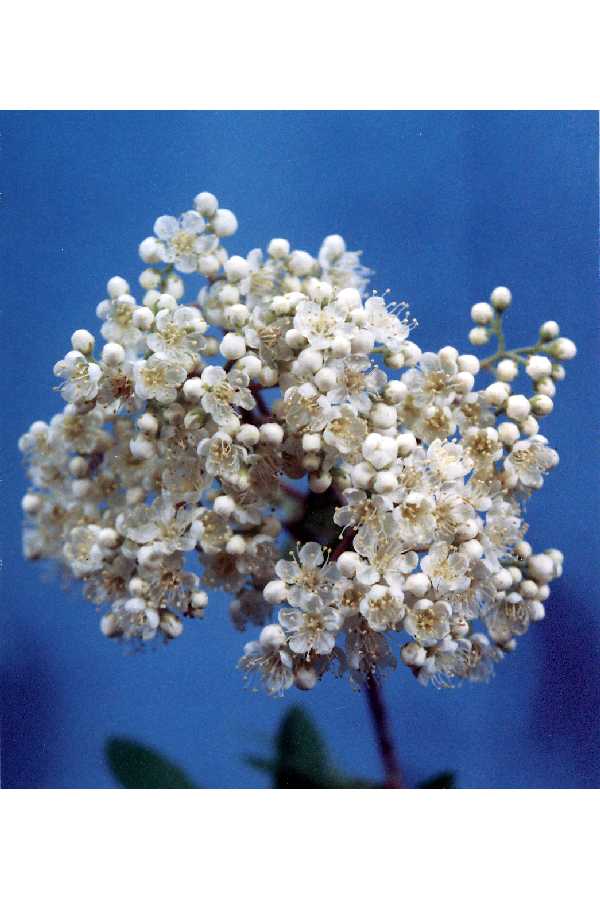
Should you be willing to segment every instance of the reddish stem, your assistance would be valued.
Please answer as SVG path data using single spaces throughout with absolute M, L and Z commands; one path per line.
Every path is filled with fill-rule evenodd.
M 377 739 L 379 750 L 385 773 L 384 787 L 397 789 L 405 787 L 390 730 L 388 718 L 379 683 L 373 675 L 369 674 L 366 681 L 366 692 L 368 704 Z

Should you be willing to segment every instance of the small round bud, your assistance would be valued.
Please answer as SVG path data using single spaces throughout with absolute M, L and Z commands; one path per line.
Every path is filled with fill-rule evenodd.
M 467 542 L 475 538 L 479 534 L 480 528 L 478 522 L 472 519 L 470 519 L 457 525 L 455 531 L 455 540 L 459 542 Z
M 344 577 L 349 578 L 353 578 L 356 573 L 359 560 L 358 554 L 352 551 L 344 551 L 339 557 L 336 562 L 337 568 Z
M 219 270 L 220 266 L 220 262 L 216 256 L 212 254 L 203 254 L 198 261 L 198 271 L 207 278 L 210 278 L 215 276 Z
M 332 356 L 336 358 L 341 358 L 350 355 L 352 349 L 350 340 L 342 335 L 338 335 L 331 341 L 330 351 Z
M 468 354 L 463 354 L 458 357 L 457 362 L 459 369 L 459 371 L 468 372 L 474 376 L 478 374 L 480 370 L 480 361 L 476 356 Z
M 575 343 L 568 338 L 560 337 L 550 346 L 549 351 L 554 358 L 563 361 L 568 361 L 575 357 L 577 350 Z
M 242 535 L 236 534 L 230 538 L 226 545 L 226 552 L 234 556 L 243 555 L 246 551 L 246 542 Z
M 144 436 L 141 435 L 130 441 L 129 445 L 132 456 L 137 459 L 148 460 L 153 458 L 156 452 L 156 449 L 153 443 Z
M 236 433 L 236 442 L 243 444 L 245 446 L 256 446 L 260 440 L 260 433 L 258 428 L 251 424 L 243 424 Z
M 551 375 L 552 369 L 552 363 L 548 357 L 540 355 L 532 355 L 529 359 L 525 371 L 533 381 L 537 381 L 542 378 Z
M 183 631 L 183 624 L 171 613 L 167 612 L 160 615 L 160 629 L 167 637 L 173 639 L 179 637 Z
M 461 544 L 461 552 L 465 552 L 470 559 L 475 560 L 480 559 L 483 554 L 483 548 L 480 542 L 474 539 L 470 539 Z
M 102 350 L 102 362 L 109 367 L 116 367 L 123 363 L 125 356 L 125 351 L 122 345 L 115 342 L 110 342 L 105 344 Z
M 247 277 L 250 271 L 250 265 L 246 259 L 238 255 L 232 255 L 224 265 L 225 274 L 229 281 L 236 282 L 241 280 Z
M 238 360 L 246 354 L 246 342 L 242 336 L 232 333 L 227 333 L 222 340 L 219 346 L 220 353 L 228 360 Z
M 100 545 L 109 549 L 115 548 L 118 544 L 120 539 L 118 533 L 114 528 L 107 527 L 101 529 L 98 538 Z
M 27 514 L 33 515 L 39 511 L 42 505 L 42 500 L 41 495 L 29 493 L 24 495 L 21 501 L 21 509 Z
M 193 609 L 205 609 L 208 605 L 209 599 L 207 593 L 204 591 L 196 591 L 191 594 L 190 600 L 190 604 Z
M 250 354 L 239 359 L 236 364 L 236 368 L 242 369 L 247 374 L 250 379 L 256 378 L 260 373 L 262 368 L 262 364 L 259 358 Z
M 529 579 L 525 579 L 521 584 L 520 588 L 520 592 L 523 597 L 528 600 L 536 599 L 539 591 L 538 585 L 533 581 Z
M 315 493 L 324 493 L 331 486 L 332 480 L 331 473 L 327 472 L 320 475 L 313 474 L 309 476 L 309 489 Z
M 237 218 L 230 209 L 220 208 L 215 214 L 211 223 L 215 234 L 219 237 L 228 237 L 234 234 L 238 228 Z
M 318 675 L 315 669 L 303 665 L 294 675 L 295 685 L 301 690 L 310 690 L 314 688 L 318 681 Z
M 484 396 L 488 403 L 497 407 L 502 407 L 508 401 L 510 394 L 510 387 L 504 382 L 495 382 L 486 387 L 484 391 Z
M 458 394 L 463 395 L 469 394 L 473 388 L 475 379 L 471 373 L 463 371 L 456 374 L 454 381 L 455 387 Z
M 504 445 L 511 446 L 520 439 L 520 431 L 516 424 L 512 422 L 503 422 L 498 427 L 498 432 L 499 438 Z
M 138 250 L 139 255 L 143 262 L 149 265 L 160 263 L 162 255 L 162 247 L 160 242 L 153 236 L 149 236 L 142 241 L 139 245 Z M 146 287 L 146 285 L 142 283 L 142 287 Z
M 107 282 L 107 291 L 110 298 L 115 299 L 125 294 L 129 294 L 129 285 L 127 281 L 120 276 L 114 276 Z
M 319 453 L 321 449 L 321 435 L 318 433 L 305 433 L 302 437 L 302 448 L 305 453 Z
M 314 262 L 313 257 L 307 252 L 299 250 L 295 250 L 291 255 L 289 262 L 289 268 L 293 274 L 299 277 L 303 277 L 309 274 L 313 268 Z
M 182 388 L 185 399 L 189 402 L 195 403 L 199 402 L 204 395 L 205 391 L 204 385 L 200 377 L 192 377 L 185 381 Z
M 372 333 L 364 329 L 363 329 L 351 338 L 351 350 L 353 354 L 370 354 L 374 347 L 375 339 Z
M 214 512 L 225 518 L 229 518 L 234 513 L 236 506 L 234 499 L 228 495 L 221 495 L 216 497 L 213 503 Z
M 392 492 L 398 488 L 398 481 L 395 475 L 390 471 L 384 471 L 378 473 L 375 478 L 373 484 L 373 489 L 376 493 L 383 494 Z
M 545 377 L 536 382 L 535 387 L 537 393 L 542 394 L 553 399 L 556 393 L 556 385 L 551 377 Z
M 521 540 L 514 547 L 514 554 L 519 558 L 523 560 L 527 559 L 531 556 L 532 552 L 532 547 L 527 541 Z
M 555 575 L 555 565 L 553 559 L 547 554 L 542 553 L 531 556 L 527 561 L 527 565 L 528 571 L 532 578 L 543 583 L 550 581 Z
M 539 432 L 539 424 L 535 417 L 530 415 L 519 423 L 523 435 L 527 437 L 532 437 Z
M 286 641 L 285 634 L 281 626 L 277 624 L 267 624 L 262 630 L 260 634 L 259 641 L 261 645 L 264 649 L 273 650 L 285 645 Z
M 397 451 L 397 455 L 402 458 L 405 458 L 416 450 L 417 444 L 417 440 L 415 436 L 412 432 L 408 431 L 398 435 L 396 439 Z
M 132 316 L 132 322 L 133 326 L 143 331 L 149 331 L 154 321 L 154 314 L 151 309 L 145 306 L 134 309 Z
M 476 326 L 469 331 L 468 338 L 469 342 L 475 346 L 483 346 L 489 342 L 490 337 L 487 331 L 484 327 Z
M 266 444 L 279 445 L 282 443 L 284 436 L 284 432 L 282 427 L 277 423 L 272 422 L 261 425 L 259 429 L 261 442 Z
M 78 351 L 87 356 L 93 352 L 95 342 L 95 338 L 90 332 L 85 329 L 78 329 L 71 335 L 71 343 L 74 351 Z
M 496 368 L 496 373 L 499 380 L 505 382 L 511 382 L 518 376 L 518 366 L 512 359 L 504 359 L 499 362 Z
M 209 192 L 200 192 L 194 199 L 194 206 L 198 213 L 206 218 L 212 217 L 216 212 L 218 208 L 218 201 L 215 195 Z
M 412 667 L 421 667 L 425 663 L 427 656 L 425 649 L 415 642 L 411 642 L 404 645 L 401 649 L 401 658 L 406 665 Z
M 103 635 L 110 638 L 115 637 L 121 633 L 116 616 L 112 613 L 108 613 L 101 618 L 100 623 L 100 629 Z
M 157 418 L 150 413 L 144 413 L 137 421 L 137 427 L 140 432 L 149 436 L 154 436 L 158 431 L 159 424 Z
M 266 584 L 263 590 L 263 597 L 266 602 L 275 605 L 282 603 L 287 599 L 287 588 L 284 582 L 280 580 L 272 580 Z
M 397 412 L 394 406 L 383 403 L 375 403 L 371 409 L 369 416 L 370 420 L 374 427 L 383 430 L 395 427 L 397 422 Z
M 530 620 L 533 622 L 541 621 L 545 616 L 545 608 L 542 602 L 536 599 L 528 601 L 528 609 Z
M 505 568 L 503 568 L 493 576 L 494 583 L 497 589 L 501 591 L 506 591 L 513 585 L 513 579 L 510 572 Z
M 545 416 L 549 414 L 553 411 L 553 400 L 548 396 L 541 394 L 537 394 L 532 397 L 530 402 L 532 411 L 536 416 Z
M 431 585 L 428 577 L 424 572 L 411 573 L 406 579 L 405 584 L 405 590 L 418 598 L 424 597 Z
M 555 340 L 560 334 L 560 329 L 558 323 L 552 320 L 550 320 L 545 322 L 541 325 L 539 333 L 543 341 Z
M 314 375 L 314 382 L 321 393 L 326 393 L 334 388 L 337 382 L 337 374 L 335 370 L 327 367 L 323 367 Z
M 488 325 L 493 319 L 494 315 L 494 311 L 491 305 L 486 302 L 480 302 L 472 306 L 471 311 L 471 320 L 477 324 L 475 325 Z
M 519 421 L 526 419 L 529 415 L 531 409 L 529 401 L 524 395 L 517 394 L 508 398 L 506 405 L 506 413 L 508 417 L 514 420 Z
M 387 403 L 393 404 L 395 405 L 401 403 L 405 398 L 408 392 L 406 385 L 402 382 L 398 380 L 393 380 L 388 382 L 384 390 L 383 396 Z
M 269 243 L 267 251 L 270 256 L 275 259 L 281 259 L 287 256 L 290 251 L 290 245 L 288 240 L 281 238 L 274 238 Z
M 321 248 L 324 253 L 330 260 L 338 258 L 346 252 L 346 244 L 342 236 L 337 234 L 333 234 L 327 236 L 324 240 Z
M 512 295 L 509 289 L 503 286 L 498 286 L 491 292 L 490 300 L 494 308 L 499 311 L 506 310 L 510 305 L 512 301 Z

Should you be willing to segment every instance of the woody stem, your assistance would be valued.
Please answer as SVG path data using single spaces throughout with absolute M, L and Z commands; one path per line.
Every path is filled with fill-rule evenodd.
M 387 712 L 383 699 L 380 684 L 373 675 L 368 674 L 366 684 L 366 694 L 370 713 L 377 739 L 378 747 L 385 774 L 384 788 L 404 788 L 404 783 L 391 734 Z

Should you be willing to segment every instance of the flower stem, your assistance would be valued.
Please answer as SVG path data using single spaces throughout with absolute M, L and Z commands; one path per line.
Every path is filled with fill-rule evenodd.
M 379 683 L 373 675 L 368 674 L 366 684 L 366 692 L 369 709 L 377 738 L 378 746 L 385 774 L 384 787 L 397 789 L 405 786 L 390 731 L 388 717 Z

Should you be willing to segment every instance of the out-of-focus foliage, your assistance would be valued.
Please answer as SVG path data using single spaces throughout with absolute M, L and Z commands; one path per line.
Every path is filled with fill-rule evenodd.
M 118 738 L 110 738 L 106 745 L 106 756 L 113 775 L 122 787 L 136 789 L 186 789 L 198 787 L 186 774 L 183 770 L 160 754 L 136 741 Z
M 382 783 L 349 776 L 341 772 L 332 762 L 325 742 L 312 718 L 300 706 L 293 706 L 283 717 L 274 741 L 274 754 L 272 758 L 263 758 L 252 755 L 245 757 L 248 764 L 271 775 L 273 788 L 297 789 L 359 789 L 384 787 Z M 137 742 L 118 738 L 108 740 L 106 747 L 106 756 L 113 775 L 123 788 L 193 788 L 198 787 L 181 768 L 169 761 L 165 757 Z M 443 772 L 417 785 L 420 788 L 454 788 L 454 773 Z

